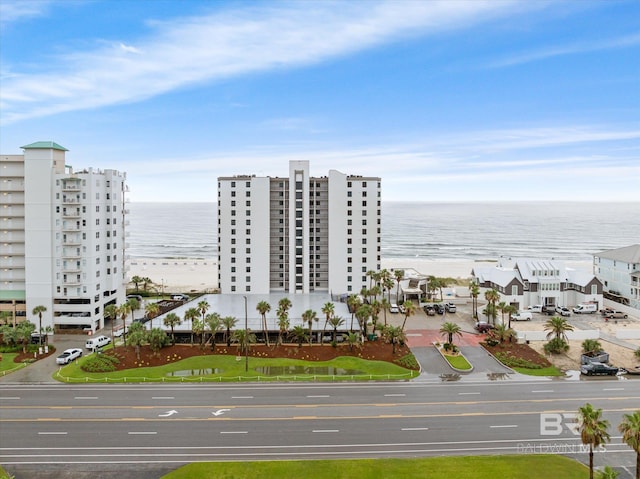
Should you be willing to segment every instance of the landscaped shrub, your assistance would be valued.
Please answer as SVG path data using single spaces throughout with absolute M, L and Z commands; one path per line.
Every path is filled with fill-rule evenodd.
M 412 353 L 410 353 L 394 361 L 396 363 L 399 365 L 408 369 L 418 370 L 419 369 L 419 365 L 415 357 Z
M 569 350 L 569 344 L 562 339 L 554 338 L 544 345 L 544 351 L 548 354 L 558 354 L 563 353 Z
M 531 369 L 542 369 L 542 366 L 526 359 L 517 357 L 512 354 L 508 352 L 496 352 L 494 355 L 497 359 L 505 365 L 509 367 L 517 367 Z
M 93 354 L 85 359 L 81 367 L 82 370 L 88 372 L 111 372 L 116 370 L 116 366 L 120 361 L 115 357 L 110 355 L 104 354 Z
M 637 358 L 640 359 L 640 347 L 634 352 L 636 353 L 634 353 Z

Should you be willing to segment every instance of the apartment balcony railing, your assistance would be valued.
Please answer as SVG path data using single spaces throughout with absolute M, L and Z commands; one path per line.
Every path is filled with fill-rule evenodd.
M 67 209 L 63 210 L 62 215 L 63 218 L 79 218 L 80 216 L 80 211 L 79 209 L 73 210 L 65 210 Z
M 74 197 L 63 196 L 62 203 L 65 204 L 79 204 L 81 199 Z

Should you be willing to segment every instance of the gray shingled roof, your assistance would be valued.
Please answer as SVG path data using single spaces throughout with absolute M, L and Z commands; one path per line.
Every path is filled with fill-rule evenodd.
M 595 257 L 597 257 L 619 261 L 632 264 L 640 263 L 640 244 L 632 245 L 620 248 L 609 250 L 604 251 L 594 254 Z

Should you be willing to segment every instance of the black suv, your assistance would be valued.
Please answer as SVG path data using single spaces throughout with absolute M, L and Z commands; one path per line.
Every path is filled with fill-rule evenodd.
M 592 363 L 585 364 L 580 367 L 581 373 L 588 376 L 595 375 L 617 375 L 619 370 L 617 367 L 613 367 L 603 363 L 595 362 L 590 362 Z
M 437 303 L 433 305 L 437 314 L 444 314 L 445 312 L 445 308 L 443 304 L 441 303 Z

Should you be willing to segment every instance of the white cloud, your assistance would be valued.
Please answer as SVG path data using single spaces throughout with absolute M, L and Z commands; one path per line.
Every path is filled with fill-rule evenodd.
M 438 1 L 422 2 L 354 2 L 350 3 L 306 2 L 230 11 L 203 16 L 153 23 L 156 34 L 137 41 L 123 39 L 118 43 L 86 51 L 74 52 L 60 58 L 55 58 L 38 73 L 19 73 L 19 65 L 14 65 L 12 74 L 4 79 L 0 99 L 4 123 L 61 112 L 137 101 L 178 88 L 247 73 L 313 64 L 415 34 L 427 34 L 466 27 L 497 17 L 532 8 L 542 8 L 536 2 L 488 1 L 475 0 L 463 2 Z
M 640 34 L 634 34 L 621 37 L 603 40 L 596 42 L 580 42 L 567 45 L 555 46 L 551 46 L 544 49 L 519 54 L 490 63 L 485 66 L 487 68 L 499 68 L 506 67 L 543 60 L 559 56 L 585 53 L 636 46 L 640 44 Z
M 3 0 L 0 3 L 0 25 L 4 28 L 9 24 L 17 22 L 24 19 L 43 15 L 47 12 L 51 1 L 45 0 Z

